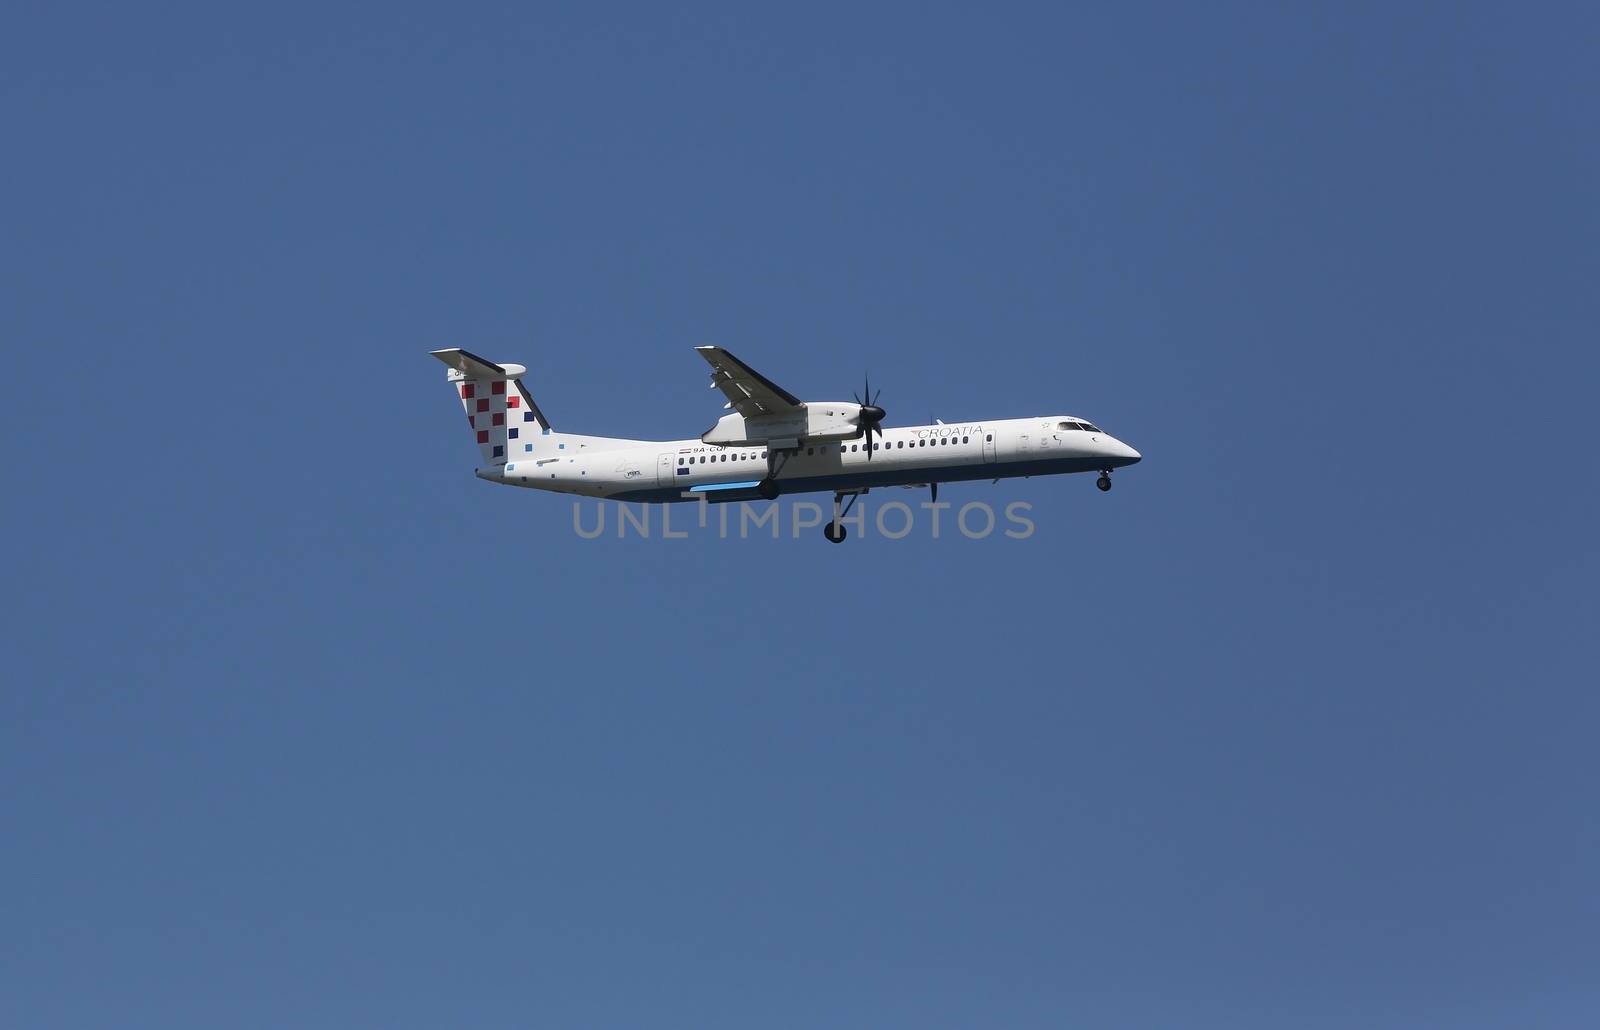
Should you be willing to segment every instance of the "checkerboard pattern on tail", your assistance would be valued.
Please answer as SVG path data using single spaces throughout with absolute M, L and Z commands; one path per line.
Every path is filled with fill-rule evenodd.
M 450 367 L 449 380 L 458 391 L 469 426 L 479 447 L 485 468 L 503 465 L 525 452 L 533 452 L 533 441 L 550 428 L 518 377 L 527 370 L 519 365 L 499 365 L 458 349 L 431 352 Z

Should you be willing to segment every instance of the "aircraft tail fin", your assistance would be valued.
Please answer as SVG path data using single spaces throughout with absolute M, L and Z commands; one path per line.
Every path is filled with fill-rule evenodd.
M 534 453 L 540 439 L 550 433 L 550 425 L 522 382 L 527 368 L 515 364 L 497 365 L 457 347 L 430 352 L 449 367 L 447 378 L 457 392 L 486 466 L 500 466 L 524 453 Z

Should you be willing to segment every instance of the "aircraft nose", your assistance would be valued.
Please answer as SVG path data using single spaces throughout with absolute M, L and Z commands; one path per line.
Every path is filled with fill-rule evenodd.
M 1137 463 L 1142 459 L 1142 455 L 1135 449 L 1119 440 L 1112 440 L 1112 448 L 1114 455 L 1122 464 L 1129 465 Z

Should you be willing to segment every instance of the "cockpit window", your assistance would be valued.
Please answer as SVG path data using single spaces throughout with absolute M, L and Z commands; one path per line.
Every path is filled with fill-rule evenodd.
M 1094 433 L 1100 433 L 1104 432 L 1088 422 L 1083 422 L 1079 423 L 1079 427 L 1084 430 Z
M 1070 421 L 1063 421 L 1059 423 L 1059 429 L 1064 430 L 1079 430 L 1083 428 L 1078 423 Z

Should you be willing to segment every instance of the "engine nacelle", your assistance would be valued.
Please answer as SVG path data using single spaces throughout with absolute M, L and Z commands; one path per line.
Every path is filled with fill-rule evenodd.
M 808 402 L 799 412 L 746 418 L 736 413 L 725 416 L 702 436 L 703 442 L 710 445 L 729 446 L 748 446 L 769 444 L 775 446 L 797 446 L 809 441 L 832 441 L 858 438 L 862 432 L 860 424 L 861 406 L 853 403 Z

